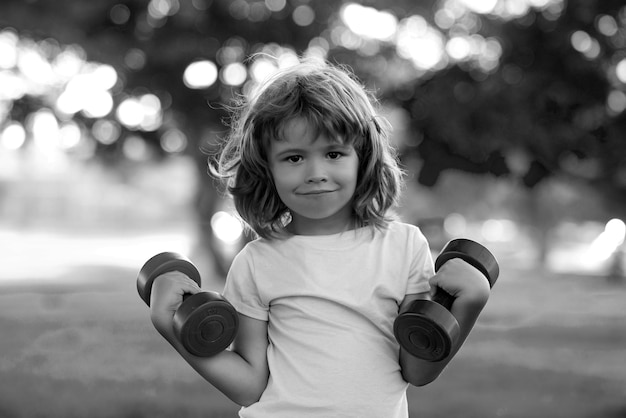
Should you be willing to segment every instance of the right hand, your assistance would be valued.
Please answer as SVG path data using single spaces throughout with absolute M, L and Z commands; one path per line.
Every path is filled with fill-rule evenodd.
M 154 325 L 162 334 L 165 332 L 170 333 L 173 329 L 173 320 L 174 314 L 183 301 L 183 294 L 196 294 L 202 290 L 197 283 L 182 273 L 177 271 L 173 271 L 162 274 L 153 281 L 150 301 L 151 319 Z

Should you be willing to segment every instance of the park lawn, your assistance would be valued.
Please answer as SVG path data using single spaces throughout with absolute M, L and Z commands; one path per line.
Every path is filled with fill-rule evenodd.
M 158 335 L 149 322 L 147 308 L 135 293 L 135 271 L 110 267 L 88 266 L 67 271 L 56 283 L 26 280 L 17 284 L 0 283 L 0 374 L 3 384 L 0 389 L 0 417 L 50 418 L 91 417 L 234 417 L 238 408 L 198 376 Z M 508 271 L 504 268 L 488 305 L 463 349 L 436 382 L 424 388 L 409 388 L 411 417 L 596 417 L 611 418 L 626 417 L 626 286 L 610 285 L 603 278 L 551 275 L 534 271 Z

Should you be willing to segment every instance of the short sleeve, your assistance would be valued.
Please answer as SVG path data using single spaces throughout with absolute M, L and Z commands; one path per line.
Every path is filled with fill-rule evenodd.
M 415 227 L 410 235 L 413 246 L 412 257 L 406 294 L 416 294 L 430 291 L 429 279 L 435 274 L 434 269 L 434 264 L 429 245 L 425 237 L 419 228 Z
M 255 280 L 255 273 L 253 257 L 247 246 L 234 259 L 226 279 L 223 295 L 234 307 L 239 313 L 260 320 L 267 321 L 269 317 L 269 310 L 267 304 L 263 303 L 258 288 L 258 284 Z

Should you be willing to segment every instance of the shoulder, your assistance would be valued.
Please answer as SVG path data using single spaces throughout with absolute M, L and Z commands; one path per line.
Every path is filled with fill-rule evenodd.
M 381 236 L 382 246 L 403 256 L 406 257 L 410 254 L 410 258 L 424 259 L 429 257 L 431 251 L 428 241 L 418 226 L 398 221 L 393 221 L 388 224 L 386 228 L 380 231 Z
M 274 241 L 262 238 L 258 238 L 247 243 L 234 257 L 230 266 L 227 276 L 227 282 L 258 282 L 259 276 L 259 272 L 267 268 L 267 265 L 273 263 L 276 259 L 277 252 L 274 248 Z
M 256 238 L 256 239 L 247 243 L 234 258 L 233 264 L 244 264 L 253 265 L 275 259 L 279 255 L 285 254 L 289 251 L 290 245 L 287 244 L 288 239 L 276 239 Z
M 420 228 L 415 225 L 399 221 L 392 221 L 387 224 L 387 226 L 381 230 L 382 234 L 394 236 L 401 239 L 426 243 L 426 239 Z
M 408 223 L 397 220 L 391 220 L 387 225 L 387 229 L 389 229 L 395 231 L 419 231 L 419 227 L 413 224 Z
M 246 254 L 253 255 L 270 251 L 276 251 L 287 245 L 290 237 L 268 238 L 261 238 L 259 237 L 247 243 L 241 251 L 240 253 Z

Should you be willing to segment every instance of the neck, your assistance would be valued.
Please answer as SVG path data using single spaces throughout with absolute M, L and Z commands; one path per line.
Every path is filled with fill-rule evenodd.
M 337 220 L 313 220 L 294 217 L 291 223 L 287 226 L 287 230 L 294 235 L 307 235 L 312 236 L 331 235 L 356 229 L 357 223 L 355 219 L 351 217 L 347 220 L 338 223 Z

